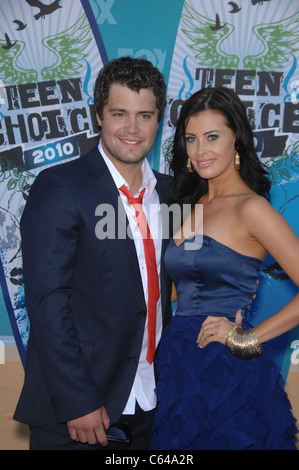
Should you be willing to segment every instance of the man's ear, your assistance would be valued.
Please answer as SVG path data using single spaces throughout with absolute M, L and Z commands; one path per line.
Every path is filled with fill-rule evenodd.
M 100 128 L 101 126 L 102 128 L 102 121 L 99 116 L 97 112 L 96 115 L 97 122 Z

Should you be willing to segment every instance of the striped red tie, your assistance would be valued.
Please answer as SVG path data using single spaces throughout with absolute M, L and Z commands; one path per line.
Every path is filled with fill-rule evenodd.
M 126 196 L 129 202 L 135 208 L 136 218 L 137 222 L 143 242 L 147 272 L 148 286 L 148 347 L 146 359 L 151 364 L 154 358 L 156 343 L 156 308 L 159 295 L 159 284 L 154 243 L 147 222 L 147 220 L 142 208 L 142 201 L 145 190 L 145 188 L 137 198 L 133 198 L 125 185 L 123 185 L 120 189 Z

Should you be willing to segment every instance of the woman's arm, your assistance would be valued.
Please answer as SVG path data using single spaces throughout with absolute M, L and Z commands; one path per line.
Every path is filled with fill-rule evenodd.
M 177 300 L 177 293 L 176 288 L 174 283 L 172 282 L 171 298 L 171 302 L 176 302 Z
M 270 253 L 280 266 L 294 283 L 299 287 L 299 239 L 286 221 L 264 198 L 255 196 L 246 200 L 242 207 L 240 222 L 245 226 L 249 235 L 257 241 L 266 251 Z M 254 328 L 258 343 L 263 343 L 283 334 L 297 326 L 299 323 L 299 293 L 281 309 Z M 208 317 L 203 324 L 197 340 L 200 347 L 204 347 L 211 342 L 216 341 L 225 344 L 227 335 L 234 325 L 224 317 Z M 240 323 L 241 319 L 239 315 L 236 318 L 236 323 Z
M 272 256 L 293 282 L 299 287 L 299 239 L 294 232 L 285 219 L 263 198 L 252 198 L 245 203 L 242 213 L 242 219 L 248 231 Z M 299 323 L 299 292 L 292 300 L 276 313 L 258 325 L 255 330 L 258 341 L 262 343 L 278 336 L 296 327 Z

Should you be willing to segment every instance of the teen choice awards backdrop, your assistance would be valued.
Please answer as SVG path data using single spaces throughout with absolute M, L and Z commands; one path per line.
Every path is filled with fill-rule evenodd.
M 173 135 L 182 103 L 194 92 L 205 86 L 226 86 L 236 91 L 244 102 L 254 131 L 256 147 L 259 157 L 267 166 L 273 183 L 272 204 L 284 216 L 299 236 L 299 192 L 298 185 L 299 167 L 298 150 L 299 114 L 298 27 L 299 17 L 298 0 L 238 0 L 234 2 L 221 0 L 153 0 L 146 2 L 137 0 L 0 0 L 0 51 L 0 272 L 1 290 L 0 341 L 16 343 L 21 361 L 25 363 L 28 335 L 30 327 L 25 306 L 19 226 L 21 216 L 32 184 L 37 174 L 48 166 L 79 157 L 97 142 L 98 133 L 95 121 L 93 98 L 94 81 L 99 70 L 109 59 L 125 55 L 147 58 L 163 72 L 168 87 L 168 105 L 154 148 L 148 157 L 152 167 L 163 172 L 168 171 L 163 155 Z M 261 272 L 259 290 L 253 306 L 253 320 L 257 323 L 273 313 L 291 298 L 297 289 L 275 261 L 269 255 Z M 296 329 L 273 341 L 273 354 L 285 378 L 291 363 L 299 363 L 299 330 Z

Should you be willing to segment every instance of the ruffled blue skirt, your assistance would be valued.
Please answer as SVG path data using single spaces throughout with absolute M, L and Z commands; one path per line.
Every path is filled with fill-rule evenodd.
M 202 349 L 195 343 L 202 324 L 206 317 L 194 316 L 189 317 L 175 316 L 164 332 L 157 360 L 157 366 L 159 379 L 156 391 L 158 400 L 158 407 L 153 421 L 151 450 L 292 450 L 296 450 L 296 437 L 297 429 L 290 405 L 278 367 L 272 361 L 266 344 L 264 348 L 264 355 L 247 361 L 235 358 L 222 343 L 214 342 Z

